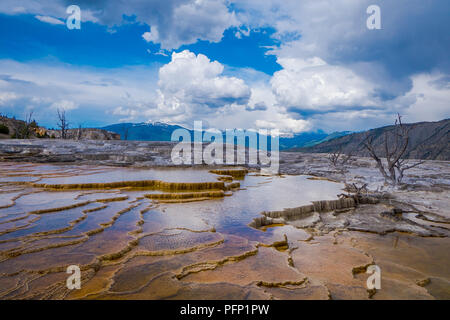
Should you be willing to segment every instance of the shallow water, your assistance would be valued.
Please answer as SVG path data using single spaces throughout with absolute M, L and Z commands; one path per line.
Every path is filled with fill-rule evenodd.
M 131 168 L 121 169 L 117 168 L 111 169 L 105 169 L 99 172 L 88 172 L 65 177 L 55 177 L 45 178 L 39 181 L 39 183 L 48 184 L 67 184 L 90 183 L 105 183 L 121 181 L 154 180 L 159 180 L 167 182 L 203 182 L 214 181 L 217 176 L 207 171 L 209 170 L 185 169 L 179 169 L 175 168 L 167 169 L 135 169 Z
M 54 191 L 42 189 L 25 183 L 29 174 L 41 184 L 104 183 L 137 180 L 157 180 L 182 183 L 217 182 L 219 177 L 206 169 L 139 169 L 87 166 L 32 165 L 5 163 L 0 165 L 0 179 L 8 179 L 8 184 L 0 182 L 1 200 L 5 207 L 0 209 L 0 299 L 31 298 L 103 299 L 216 298 L 239 297 L 251 299 L 368 298 L 364 276 L 352 274 L 353 268 L 373 262 L 372 252 L 384 257 L 386 243 L 380 235 L 349 232 L 318 234 L 308 229 L 295 228 L 291 225 L 275 225 L 260 229 L 250 228 L 249 223 L 264 211 L 273 211 L 302 206 L 318 200 L 333 200 L 342 192 L 343 184 L 322 180 L 312 180 L 305 176 L 264 176 L 251 172 L 239 181 L 240 188 L 231 189 L 224 197 L 191 202 L 165 203 L 145 198 L 146 194 L 163 191 L 127 189 Z M 420 277 L 432 275 L 435 279 L 432 291 L 440 298 L 445 297 L 449 275 L 428 261 L 429 267 L 421 270 Z M 418 243 L 424 248 L 433 247 L 428 258 L 448 262 L 449 243 L 446 239 Z M 66 267 L 74 264 L 82 267 L 82 290 L 70 291 L 65 287 Z M 409 278 L 401 283 L 410 290 L 410 298 L 434 298 L 426 289 L 414 287 L 414 279 Z M 396 265 L 404 264 L 409 252 L 416 252 L 419 248 L 417 244 L 406 246 Z M 378 297 L 395 298 L 399 293 L 391 288 L 389 293 Z M 418 237 L 397 235 L 409 244 Z M 274 244 L 286 240 L 287 250 Z M 399 281 L 393 274 L 388 281 Z M 177 200 L 177 193 L 167 194 Z M 395 257 L 389 256 L 388 260 L 393 262 Z

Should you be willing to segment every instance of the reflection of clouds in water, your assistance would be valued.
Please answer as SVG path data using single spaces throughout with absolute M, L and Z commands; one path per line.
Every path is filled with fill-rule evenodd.
M 258 239 L 261 235 L 261 231 L 253 229 L 247 226 L 255 217 L 259 217 L 261 212 L 266 211 L 273 211 L 297 207 L 311 203 L 311 201 L 336 199 L 338 194 L 342 192 L 343 184 L 319 180 L 310 180 L 305 176 L 295 176 L 273 177 L 268 181 L 267 177 L 255 175 L 249 175 L 240 183 L 243 190 L 235 191 L 231 197 L 226 197 L 222 200 L 183 204 L 175 208 L 168 205 L 167 214 L 176 214 L 181 207 L 184 216 L 194 216 L 203 214 L 210 224 L 216 227 L 219 232 L 231 233 L 240 235 L 254 239 Z M 273 229 L 266 232 L 272 233 Z
M 342 185 L 324 181 L 311 181 L 302 176 L 272 177 L 250 174 L 240 182 L 243 189 L 221 199 L 188 203 L 160 204 L 142 196 L 155 190 L 132 190 L 122 189 L 100 190 L 42 191 L 20 196 L 10 208 L 0 209 L 0 240 L 9 240 L 0 244 L 0 250 L 14 252 L 13 256 L 0 263 L 0 272 L 14 273 L 19 269 L 34 270 L 45 270 L 68 264 L 87 265 L 97 260 L 119 259 L 140 252 L 159 255 L 166 254 L 172 259 L 180 259 L 185 263 L 198 263 L 206 259 L 204 255 L 209 255 L 216 260 L 224 259 L 230 255 L 240 255 L 255 249 L 256 240 L 266 243 L 278 242 L 286 234 L 293 239 L 306 239 L 306 233 L 291 226 L 271 227 L 265 232 L 248 227 L 248 223 L 262 211 L 295 207 L 316 198 L 307 199 L 309 196 L 320 197 L 336 194 Z M 144 179 L 156 179 L 178 181 L 207 181 L 216 182 L 219 175 L 213 174 L 204 169 L 142 169 L 84 166 L 33 165 L 29 166 L 4 164 L 0 166 L 0 172 L 17 173 L 12 179 L 18 182 L 28 174 L 43 176 L 42 183 L 70 183 Z M 25 190 L 34 191 L 39 190 L 19 184 L 10 193 L 2 194 L 0 198 L 9 201 Z M 171 268 L 171 263 L 162 263 L 164 272 Z M 303 185 L 308 192 L 299 192 L 299 185 Z M 18 217 L 19 224 L 10 221 Z

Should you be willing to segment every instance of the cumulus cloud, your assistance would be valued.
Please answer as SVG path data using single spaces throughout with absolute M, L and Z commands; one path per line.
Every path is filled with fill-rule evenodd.
M 318 57 L 306 60 L 293 58 L 280 58 L 276 61 L 283 67 L 283 70 L 276 72 L 271 81 L 273 91 L 276 96 L 278 103 L 291 109 L 300 111 L 307 110 L 313 110 L 322 112 L 344 107 L 353 107 L 374 106 L 376 104 L 373 98 L 374 89 L 373 85 L 350 70 L 344 67 L 336 66 L 331 66 Z
M 112 112 L 120 106 L 124 108 L 136 108 L 149 109 L 156 97 L 155 91 L 148 88 L 156 88 L 157 76 L 157 69 L 141 66 L 103 70 L 78 67 L 55 63 L 50 66 L 45 64 L 33 63 L 22 63 L 10 60 L 0 60 L 0 69 L 6 74 L 0 75 L 0 100 L 1 112 L 19 117 L 24 115 L 25 110 L 33 109 L 37 121 L 44 125 L 53 126 L 56 121 L 56 109 L 63 109 L 69 112 L 70 122 L 100 125 L 118 121 Z
M 407 94 L 399 98 L 399 100 L 414 100 L 414 102 L 405 104 L 404 112 L 406 120 L 411 122 L 420 121 L 432 121 L 447 118 L 450 116 L 450 92 L 449 77 L 441 74 L 420 74 L 413 77 L 413 87 Z
M 447 77 L 439 73 L 423 73 L 412 76 L 412 87 L 408 92 L 389 101 L 381 102 L 381 107 L 374 109 L 346 110 L 335 110 L 322 114 L 313 115 L 309 119 L 314 127 L 329 131 L 359 131 L 382 126 L 392 124 L 396 117 L 397 113 L 401 114 L 405 122 L 435 121 L 444 119 L 449 117 L 450 86 L 446 85 Z
M 244 128 L 265 129 L 274 130 L 282 135 L 303 132 L 311 129 L 311 124 L 309 120 L 305 119 L 298 115 L 292 115 L 287 112 L 286 108 L 278 104 L 275 96 L 271 90 L 269 80 L 248 80 L 251 88 L 251 96 L 249 101 L 245 108 L 235 105 L 219 109 L 216 117 L 212 117 L 209 121 L 210 124 L 220 128 L 235 128 L 237 127 Z M 242 74 L 245 78 L 254 78 L 259 73 L 249 70 L 245 70 Z M 248 73 L 254 74 L 248 77 Z M 265 78 L 262 76 L 257 78 Z
M 196 55 L 188 50 L 179 53 L 173 52 L 171 62 L 160 68 L 159 73 L 158 89 L 159 97 L 158 110 L 162 113 L 168 113 L 179 118 L 190 118 L 201 117 L 208 113 L 212 113 L 215 109 L 230 105 L 246 105 L 250 97 L 250 90 L 243 80 L 235 77 L 228 77 L 222 75 L 224 68 L 222 64 L 217 61 L 210 61 L 209 58 L 201 54 Z
M 144 41 L 160 44 L 162 49 L 172 49 L 201 40 L 216 42 L 221 40 L 224 30 L 237 26 L 236 37 L 244 38 L 255 28 L 272 27 L 281 45 L 273 47 L 269 53 L 275 55 L 282 69 L 271 76 L 243 69 L 225 67 L 219 62 L 210 60 L 204 55 L 185 51 L 173 54 L 171 62 L 157 70 L 139 73 L 139 78 L 127 71 L 84 71 L 78 73 L 68 66 L 70 82 L 60 68 L 47 68 L 32 66 L 35 70 L 8 72 L 12 67 L 5 67 L 5 76 L 0 75 L 1 103 L 8 105 L 21 101 L 22 105 L 50 105 L 64 100 L 76 102 L 79 106 L 74 112 L 84 110 L 86 105 L 94 105 L 112 116 L 131 121 L 151 119 L 189 124 L 194 119 L 204 119 L 216 127 L 265 127 L 294 132 L 316 128 L 330 130 L 358 130 L 392 123 L 392 116 L 397 112 L 403 113 L 407 121 L 434 120 L 448 116 L 450 62 L 447 55 L 450 50 L 450 33 L 446 31 L 450 1 L 436 1 L 425 6 L 422 0 L 376 1 L 381 8 L 382 30 L 370 30 L 366 28 L 367 8 L 374 1 L 324 0 L 231 0 L 130 0 L 106 1 L 79 0 L 83 21 L 89 20 L 113 28 L 133 19 L 124 19 L 124 15 L 149 26 L 148 31 L 141 35 Z M 17 0 L 0 2 L 0 12 L 8 14 L 32 14 L 51 23 L 48 17 L 63 20 L 67 17 L 65 10 L 71 2 L 67 0 Z M 105 77 L 116 79 L 116 83 L 104 81 Z M 41 74 L 45 75 L 44 80 L 38 79 Z M 166 54 L 164 50 L 153 54 Z
M 243 79 L 224 75 L 225 66 L 200 54 L 196 55 L 188 50 L 172 54 L 172 61 L 158 69 L 143 66 L 104 70 L 75 67 L 63 64 L 48 65 L 35 63 L 26 64 L 8 60 L 0 60 L 0 69 L 5 73 L 0 76 L 0 103 L 2 112 L 21 117 L 26 110 L 34 110 L 36 119 L 40 124 L 52 127 L 56 122 L 56 109 L 65 109 L 72 124 L 95 125 L 104 125 L 121 121 L 133 122 L 158 121 L 181 124 L 191 128 L 194 120 L 202 120 L 211 127 L 220 129 L 235 128 L 276 129 L 283 133 L 304 131 L 310 128 L 309 121 L 290 117 L 282 107 L 276 105 L 276 99 L 267 80 L 247 84 Z M 256 71 L 246 70 L 242 74 L 247 74 L 246 78 L 261 79 Z
M 250 79 L 250 84 L 238 77 L 224 76 L 225 66 L 217 61 L 211 61 L 207 56 L 186 51 L 172 54 L 171 61 L 159 69 L 157 95 L 155 104 L 144 103 L 146 102 L 118 106 L 111 113 L 116 116 L 120 116 L 120 121 L 160 121 L 192 127 L 194 120 L 202 120 L 205 126 L 219 129 L 242 128 L 267 129 L 275 129 L 282 133 L 295 133 L 311 129 L 310 121 L 290 116 L 283 107 L 279 106 L 268 81 L 269 77 L 259 76 L 257 71 L 247 69 L 238 71 L 243 78 Z
M 445 28 L 450 5 L 447 1 L 435 1 L 424 7 L 422 0 L 378 0 L 376 4 L 380 6 L 381 10 L 382 30 L 375 31 L 366 29 L 367 8 L 375 2 L 371 0 L 350 1 L 346 0 L 287 0 L 283 1 L 275 0 L 269 0 L 262 2 L 258 0 L 234 0 L 234 6 L 239 9 L 239 19 L 249 25 L 256 27 L 264 25 L 273 26 L 276 30 L 275 36 L 286 40 L 281 50 L 288 54 L 306 57 L 318 56 L 327 61 L 382 60 L 392 66 L 396 62 L 400 62 L 403 68 L 408 61 L 400 61 L 400 57 L 408 57 L 419 63 L 409 67 L 415 68 L 424 64 L 435 64 L 441 62 L 448 62 L 443 52 L 448 51 L 449 44 L 440 43 L 449 36 L 445 34 Z M 420 62 L 411 47 L 418 50 L 430 59 Z M 423 45 L 427 44 L 438 50 L 431 55 L 426 53 L 430 49 Z M 296 33 L 301 37 L 287 37 Z M 392 54 L 394 59 L 383 59 Z M 398 40 L 403 42 L 399 45 Z
M 223 1 L 211 0 L 196 0 L 180 4 L 179 6 L 174 7 L 171 18 L 169 23 L 161 24 L 156 23 L 150 20 L 148 22 L 151 27 L 151 31 L 143 34 L 143 38 L 149 42 L 160 43 L 162 48 L 167 49 L 177 48 L 184 44 L 188 44 L 195 43 L 198 39 L 207 40 L 211 42 L 217 42 L 221 40 L 225 30 L 232 26 L 238 25 L 238 21 L 235 16 L 234 12 L 229 12 L 227 7 Z
M 235 7 L 239 9 L 239 19 L 250 25 L 257 26 L 266 25 L 273 26 L 276 31 L 275 36 L 282 41 L 281 46 L 271 52 L 279 58 L 292 58 L 307 59 L 319 57 L 331 65 L 346 66 L 366 79 L 380 81 L 380 95 L 393 96 L 401 95 L 410 90 L 411 86 L 410 77 L 418 73 L 431 72 L 436 68 L 449 74 L 450 65 L 447 53 L 450 51 L 450 33 L 446 31 L 450 1 L 435 1 L 424 7 L 422 0 L 402 0 L 396 1 L 380 0 L 376 3 L 381 7 L 382 30 L 370 30 L 366 29 L 367 7 L 374 2 L 370 0 L 353 1 L 343 0 L 286 0 L 281 3 L 277 0 L 260 1 L 254 0 L 235 0 Z
M 76 4 L 81 8 L 81 15 L 82 21 L 89 21 L 102 24 L 112 28 L 127 22 L 123 16 L 135 17 L 136 21 L 149 25 L 151 30 L 142 35 L 145 40 L 160 44 L 163 49 L 175 49 L 184 44 L 194 43 L 198 40 L 204 40 L 214 42 L 220 41 L 224 31 L 230 27 L 240 25 L 234 12 L 228 9 L 226 0 L 118 0 L 114 1 L 100 0 L 95 1 L 89 0 L 78 0 Z M 0 2 L 0 12 L 8 14 L 35 14 L 38 19 L 45 22 L 57 24 L 58 19 L 66 20 L 67 16 L 66 8 L 73 3 L 67 0 L 17 0 Z

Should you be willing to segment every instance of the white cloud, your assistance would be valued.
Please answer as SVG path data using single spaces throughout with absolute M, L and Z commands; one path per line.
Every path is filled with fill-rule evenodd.
M 17 99 L 18 97 L 18 95 L 14 92 L 0 92 L 0 106 L 10 102 Z
M 365 106 L 372 106 L 376 105 L 376 101 L 372 98 L 374 90 L 373 85 L 350 70 L 344 67 L 328 65 L 325 61 L 315 56 L 314 58 L 306 60 L 295 58 L 280 58 L 276 61 L 283 67 L 283 70 L 276 72 L 271 81 L 273 91 L 279 104 L 299 110 L 306 110 L 327 111 L 342 107 Z
M 450 84 L 449 77 L 438 73 L 439 74 L 419 74 L 412 77 L 413 87 L 409 92 L 402 97 L 400 97 L 396 100 L 403 101 L 408 101 L 415 100 L 411 103 L 407 104 L 404 110 L 405 117 L 405 121 L 411 122 L 424 121 L 434 121 L 450 117 Z
M 412 87 L 407 93 L 389 101 L 382 102 L 380 108 L 376 109 L 347 110 L 345 111 L 336 110 L 323 114 L 313 115 L 310 120 L 314 127 L 330 131 L 357 131 L 393 124 L 397 113 L 401 114 L 405 122 L 436 121 L 448 118 L 450 114 L 450 86 L 449 77 L 439 73 L 427 74 L 429 73 L 423 73 L 412 76 Z
M 159 36 L 158 30 L 156 26 L 154 26 L 150 32 L 146 32 L 141 36 L 143 37 L 145 41 L 150 42 L 158 42 Z
M 35 18 L 42 22 L 43 22 L 56 25 L 64 25 L 66 24 L 62 21 L 56 18 L 50 16 L 46 16 L 36 15 Z
M 12 15 L 25 14 L 31 14 L 35 15 L 35 18 L 43 22 L 59 25 L 65 21 L 69 15 L 66 12 L 67 7 L 73 3 L 63 0 L 13 0 L 11 1 L 0 1 L 0 12 L 6 14 Z M 100 4 L 100 1 L 89 1 L 89 6 L 82 4 L 83 0 L 79 0 L 76 4 L 82 8 L 81 17 L 82 22 L 90 21 L 95 23 L 99 22 L 98 16 L 102 13 L 101 9 L 97 7 L 94 3 Z
M 365 109 L 361 110 L 335 111 L 312 116 L 308 118 L 313 128 L 320 129 L 330 132 L 341 131 L 360 131 L 392 124 L 395 119 L 396 114 L 386 110 Z
M 202 117 L 218 108 L 222 108 L 227 105 L 246 105 L 250 96 L 250 90 L 243 80 L 235 77 L 228 77 L 221 75 L 225 67 L 217 61 L 210 61 L 206 56 L 201 54 L 197 55 L 187 50 L 177 53 L 173 52 L 171 62 L 160 68 L 159 72 L 158 91 L 159 95 L 158 112 L 165 113 L 183 119 L 193 119 L 196 117 Z
M 55 110 L 63 110 L 68 111 L 73 110 L 78 108 L 78 104 L 73 101 L 65 100 L 59 100 L 61 101 L 57 101 L 51 104 L 50 107 L 51 108 Z
M 277 130 L 281 134 L 298 133 L 305 131 L 311 130 L 311 125 L 308 120 L 298 119 L 292 119 L 287 116 L 279 113 L 276 119 L 268 120 L 256 120 L 255 123 L 256 127 L 260 129 L 268 129 Z
M 234 72 L 248 79 L 252 83 L 248 84 L 242 79 L 223 75 L 225 67 L 219 61 L 212 61 L 202 54 L 196 55 L 188 50 L 177 53 L 172 53 L 172 61 L 160 68 L 156 104 L 147 103 L 143 102 L 116 107 L 112 112 L 113 115 L 120 116 L 120 121 L 160 121 L 192 127 L 194 120 L 203 120 L 205 127 L 224 129 L 237 128 L 276 129 L 283 133 L 301 132 L 311 128 L 309 121 L 290 117 L 284 108 L 278 105 L 269 83 L 270 78 L 250 69 L 242 69 Z
M 120 122 L 129 122 L 136 121 L 136 119 L 144 113 L 143 110 L 139 110 L 131 108 L 125 108 L 121 106 L 119 106 L 113 110 L 112 114 L 124 117 L 119 119 Z
M 212 127 L 219 128 L 241 128 L 266 129 L 275 130 L 282 134 L 286 134 L 297 133 L 311 129 L 310 121 L 304 119 L 294 118 L 286 112 L 285 108 L 277 104 L 276 99 L 271 90 L 268 80 L 253 80 L 248 84 L 251 88 L 251 96 L 247 106 L 230 105 L 219 109 L 213 114 L 209 115 L 208 122 Z M 257 71 L 245 70 L 241 74 L 255 73 Z
M 112 113 L 116 107 L 149 109 L 156 97 L 155 90 L 157 79 L 157 68 L 145 66 L 125 67 L 118 69 L 95 69 L 83 67 L 78 67 L 57 63 L 50 65 L 35 63 L 22 63 L 10 60 L 0 60 L 0 69 L 5 74 L 0 77 L 0 99 L 2 103 L 1 111 L 19 117 L 23 116 L 25 108 L 33 109 L 37 121 L 44 125 L 53 126 L 56 121 L 56 108 L 68 110 L 71 123 L 87 123 L 107 124 L 118 120 Z
M 161 44 L 162 49 L 176 49 L 183 45 L 195 43 L 198 39 L 213 42 L 221 41 L 224 31 L 230 27 L 240 25 L 234 12 L 228 9 L 226 0 L 126 0 L 106 1 L 78 0 L 76 4 L 81 8 L 81 21 L 89 21 L 106 25 L 112 29 L 124 22 L 123 16 L 136 16 L 136 21 L 147 24 L 151 27 L 151 31 L 142 35 L 145 40 Z M 70 3 L 64 0 L 15 0 L 13 1 L 0 1 L 0 12 L 8 14 L 34 14 L 41 21 L 58 24 L 58 19 L 66 21 L 68 15 L 65 10 Z
M 195 43 L 198 39 L 214 42 L 218 42 L 222 39 L 223 33 L 228 28 L 239 24 L 234 13 L 229 11 L 224 1 L 208 0 L 196 0 L 182 3 L 174 7 L 169 20 L 162 23 L 156 19 L 149 18 L 144 20 L 151 26 L 151 31 L 143 33 L 143 38 L 148 42 L 160 43 L 163 49 L 175 49 L 183 45 Z

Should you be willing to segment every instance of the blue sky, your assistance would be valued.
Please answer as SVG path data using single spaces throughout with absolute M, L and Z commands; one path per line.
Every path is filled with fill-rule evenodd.
M 441 120 L 450 116 L 450 29 L 447 20 L 450 15 L 450 3 L 445 0 L 376 1 L 316 0 L 293 1 L 221 0 L 179 0 L 79 1 L 75 3 L 63 0 L 5 0 L 0 3 L 0 113 L 23 118 L 27 112 L 33 111 L 37 121 L 48 128 L 56 125 L 56 109 L 65 109 L 73 126 L 100 126 L 120 122 L 164 121 L 191 127 L 194 120 L 203 120 L 206 126 L 220 128 L 260 128 L 277 129 L 284 133 L 295 133 L 322 129 L 326 131 L 359 130 L 390 124 L 398 111 L 408 122 Z M 81 8 L 81 30 L 69 30 L 66 26 L 66 8 L 73 3 Z M 377 4 L 381 10 L 381 30 L 370 30 L 366 28 L 367 6 Z
M 34 15 L 9 15 L 1 14 L 0 19 L 0 45 L 2 49 L 0 53 L 0 58 L 12 58 L 18 61 L 25 62 L 52 57 L 59 61 L 75 65 L 105 68 L 115 68 L 127 65 L 156 64 L 165 64 L 171 61 L 168 51 L 165 55 L 157 54 L 161 50 L 160 45 L 146 42 L 141 36 L 150 27 L 134 21 L 116 27 L 112 31 L 106 26 L 90 22 L 83 23 L 83 29 L 69 32 L 65 25 L 52 25 L 36 19 Z M 262 29 L 254 30 L 246 37 L 239 39 L 235 35 L 239 28 L 231 28 L 224 31 L 222 40 L 217 43 L 201 40 L 189 45 L 182 45 L 177 51 L 189 50 L 197 54 L 201 53 L 207 56 L 212 60 L 217 60 L 226 65 L 239 68 L 252 68 L 270 74 L 282 69 L 276 62 L 276 56 L 265 54 L 270 46 L 276 46 L 280 42 L 270 36 L 276 31 L 268 27 Z

